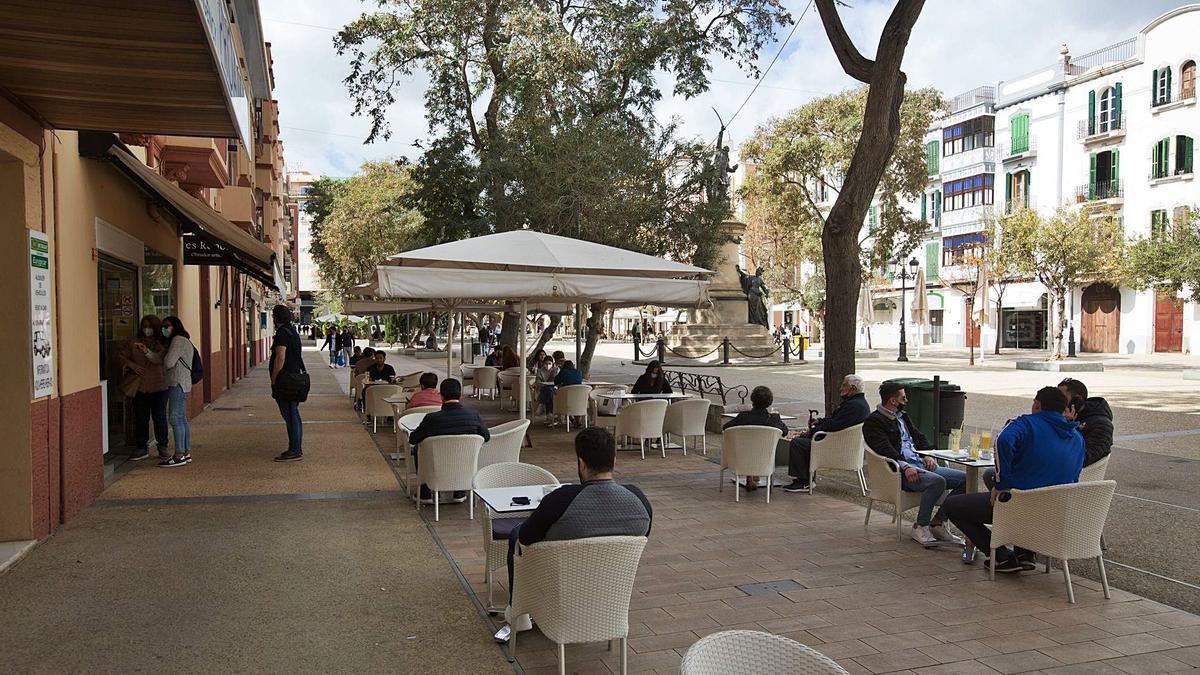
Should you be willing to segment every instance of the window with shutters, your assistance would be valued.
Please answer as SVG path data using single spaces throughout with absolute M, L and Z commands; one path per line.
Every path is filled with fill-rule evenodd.
M 933 212 L 933 221 L 934 225 L 940 227 L 941 223 L 942 201 L 942 192 L 940 190 L 933 192 L 933 204 L 932 208 Z
M 1193 61 L 1187 61 L 1182 66 L 1180 72 L 1180 99 L 1184 99 L 1195 98 L 1196 74 L 1196 63 Z
M 1176 144 L 1174 170 L 1175 175 L 1193 174 L 1193 163 L 1194 145 L 1193 138 L 1185 135 L 1177 135 L 1175 138 Z
M 1006 176 L 1006 213 L 1012 213 L 1021 208 L 1028 208 L 1030 201 L 1029 195 L 1030 189 L 1030 170 L 1020 170 Z
M 1152 106 L 1156 106 L 1165 104 L 1171 102 L 1171 68 L 1167 66 L 1152 71 L 1152 88 L 1151 92 L 1152 100 Z
M 877 220 L 877 209 L 874 205 L 869 208 L 868 219 L 868 233 L 874 232 L 878 225 Z
M 928 280 L 938 279 L 939 259 L 939 243 L 936 241 L 926 242 L 926 276 Z
M 1151 179 L 1157 179 L 1164 178 L 1170 175 L 1169 170 L 1170 139 L 1164 138 L 1156 142 L 1153 147 L 1151 160 Z
M 1089 160 L 1090 164 L 1089 184 L 1077 192 L 1081 200 L 1109 199 L 1122 197 L 1123 193 L 1119 177 L 1120 173 L 1119 151 L 1114 149 L 1098 153 L 1092 153 Z
M 931 176 L 939 173 L 939 142 L 936 140 L 931 140 L 926 144 L 927 162 L 927 175 Z
M 1157 209 L 1151 211 L 1151 237 L 1158 240 L 1166 234 L 1169 222 L 1166 209 Z
M 1028 113 L 1021 113 L 1014 116 L 1010 119 L 1011 154 L 1015 155 L 1029 151 L 1029 124 L 1030 118 Z
M 1119 128 L 1119 122 L 1116 117 L 1116 97 L 1115 88 L 1111 87 L 1102 91 L 1100 96 L 1097 123 L 1097 129 L 1099 133 L 1104 133 Z

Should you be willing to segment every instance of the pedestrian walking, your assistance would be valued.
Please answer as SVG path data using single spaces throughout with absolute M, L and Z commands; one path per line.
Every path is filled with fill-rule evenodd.
M 140 334 L 130 339 L 122 349 L 120 355 L 122 367 L 121 388 L 124 395 L 133 400 L 135 449 L 129 459 L 135 461 L 147 458 L 149 454 L 150 426 L 152 422 L 159 460 L 170 458 L 167 417 L 166 413 L 168 393 L 162 362 L 167 347 L 161 333 L 161 321 L 156 315 L 146 315 L 140 321 Z
M 344 366 L 348 364 L 351 356 L 355 341 L 354 336 L 349 327 L 344 327 L 338 338 L 338 346 L 341 353 L 339 360 L 339 366 Z
M 338 334 L 335 327 L 330 326 L 327 330 L 325 340 L 318 351 L 328 348 L 329 352 L 329 367 L 333 368 L 337 367 L 337 356 L 339 352 L 338 341 Z
M 276 401 L 287 430 L 288 448 L 274 459 L 278 462 L 303 460 L 302 441 L 303 430 L 299 404 L 306 400 L 310 385 L 309 377 L 302 360 L 300 338 L 291 321 L 291 311 L 286 305 L 276 305 L 271 312 L 276 328 L 276 332 L 272 343 L 269 366 L 273 397 Z
M 169 468 L 183 466 L 192 460 L 190 450 L 190 426 L 188 422 L 186 406 L 188 397 L 193 385 L 203 374 L 195 372 L 199 361 L 189 334 L 178 317 L 170 316 L 163 319 L 161 330 L 164 339 L 168 340 L 168 347 L 162 359 L 168 394 L 168 420 L 174 440 L 174 453 L 171 457 L 159 462 L 159 466 Z M 149 347 L 141 346 L 142 352 L 150 358 Z

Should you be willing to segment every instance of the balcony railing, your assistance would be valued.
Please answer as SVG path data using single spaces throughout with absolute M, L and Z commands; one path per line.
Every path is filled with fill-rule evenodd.
M 1036 156 L 1037 152 L 1037 137 L 1029 136 L 1023 139 L 1017 138 L 1011 139 L 1010 143 L 1006 145 L 1002 156 L 1004 161 L 1008 161 L 1015 158 Z
M 1069 67 L 1071 75 L 1081 74 L 1092 68 L 1103 65 L 1127 60 L 1135 57 L 1137 53 L 1137 38 L 1130 38 L 1123 41 L 1077 57 L 1072 57 Z
M 1077 139 L 1081 141 L 1086 141 L 1096 138 L 1107 136 L 1116 135 L 1125 131 L 1127 122 L 1126 116 L 1123 112 L 1119 117 L 1112 118 L 1102 123 L 1099 119 L 1095 120 L 1094 124 L 1090 124 L 1088 120 L 1083 120 L 1078 123 L 1077 132 Z
M 1075 191 L 1077 204 L 1091 201 L 1117 199 L 1123 199 L 1123 187 L 1119 180 L 1104 181 L 1078 186 Z
M 1164 170 L 1160 171 L 1152 167 L 1147 179 L 1152 181 L 1181 176 L 1190 176 L 1193 172 L 1190 167 L 1168 167 Z
M 1196 98 L 1195 85 L 1193 82 L 1187 91 L 1183 91 L 1183 83 L 1177 83 L 1169 93 L 1169 96 L 1163 99 L 1155 100 L 1152 92 L 1152 100 L 1151 104 L 1152 108 L 1159 108 L 1192 101 Z

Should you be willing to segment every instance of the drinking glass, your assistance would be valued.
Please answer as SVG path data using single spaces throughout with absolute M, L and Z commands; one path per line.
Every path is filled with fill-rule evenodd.
M 972 433 L 970 436 L 970 458 L 976 461 L 979 457 L 979 452 L 981 439 L 981 435 L 978 433 Z
M 958 452 L 960 448 L 962 437 L 962 428 L 953 428 L 949 433 L 948 446 L 949 444 L 949 450 L 953 452 Z
M 981 433 L 981 449 L 985 451 L 990 451 L 993 439 L 993 431 L 990 429 Z

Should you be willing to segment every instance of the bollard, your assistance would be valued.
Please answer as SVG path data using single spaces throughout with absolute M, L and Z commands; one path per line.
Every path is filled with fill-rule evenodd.
M 797 346 L 798 361 L 804 362 L 804 348 L 805 340 L 804 336 L 800 336 L 797 343 L 796 348 Z
M 723 365 L 729 365 L 730 349 L 730 342 L 727 336 L 723 338 L 722 344 L 723 354 Z
M 941 380 L 940 375 L 934 375 L 933 380 L 933 405 L 934 437 L 932 441 L 935 447 L 941 449 L 941 443 L 940 438 L 941 434 L 940 417 L 940 411 L 941 405 L 940 398 Z
M 783 361 L 785 364 L 790 362 L 790 345 L 788 340 L 783 340 L 781 343 L 782 349 Z
M 657 340 L 657 356 L 660 364 L 665 364 L 665 344 L 663 338 L 659 337 Z
M 634 357 L 633 361 L 636 362 L 641 359 L 640 346 L 640 336 L 634 336 L 633 340 L 634 352 Z

